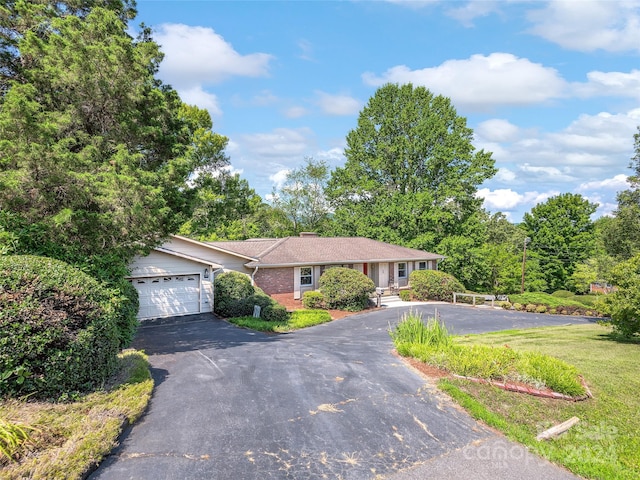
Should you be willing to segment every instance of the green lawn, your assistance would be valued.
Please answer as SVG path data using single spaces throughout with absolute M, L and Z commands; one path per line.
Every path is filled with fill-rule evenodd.
M 267 321 L 260 318 L 255 318 L 251 316 L 231 318 L 228 320 L 234 324 L 241 327 L 264 332 L 273 333 L 283 333 L 308 327 L 331 321 L 331 317 L 328 311 L 324 310 L 296 310 L 290 314 L 288 320 L 284 321 Z
M 509 437 L 523 443 L 550 460 L 565 466 L 577 474 L 587 478 L 608 479 L 640 479 L 640 347 L 640 343 L 621 343 L 611 340 L 609 327 L 594 324 L 541 328 L 457 337 L 455 343 L 501 346 L 507 345 L 513 349 L 525 351 L 536 351 L 556 357 L 575 366 L 584 377 L 595 398 L 580 402 L 572 402 L 546 399 L 508 392 L 492 387 L 455 379 L 443 379 L 438 385 L 450 394 L 476 417 L 501 430 Z M 577 415 L 581 422 L 555 440 L 540 443 L 534 439 L 539 432 Z

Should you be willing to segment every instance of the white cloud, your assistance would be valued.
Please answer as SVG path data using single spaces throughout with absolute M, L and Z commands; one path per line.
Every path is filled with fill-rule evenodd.
M 530 177 L 529 180 L 533 177 L 538 177 L 550 182 L 571 182 L 576 180 L 576 178 L 568 174 L 569 170 L 565 166 L 562 170 L 551 166 L 533 166 L 525 164 L 520 167 L 521 171 L 525 173 Z
M 495 177 L 497 181 L 505 183 L 509 183 L 514 181 L 517 178 L 516 173 L 506 168 L 499 168 L 497 173 Z
M 268 90 L 263 90 L 258 94 L 254 96 L 251 103 L 256 106 L 267 106 L 275 104 L 279 101 L 278 97 Z
M 611 96 L 628 97 L 640 99 L 640 70 L 633 69 L 629 73 L 619 72 L 608 72 L 594 71 L 587 73 L 587 83 L 576 83 L 572 84 L 572 90 L 575 95 L 583 97 L 606 96 Z
M 329 150 L 321 151 L 316 153 L 315 157 L 330 162 L 340 162 L 345 160 L 344 152 L 344 148 L 333 148 Z
M 354 98 L 347 95 L 334 95 L 320 91 L 316 91 L 315 93 L 317 97 L 317 102 L 323 112 L 329 115 L 337 116 L 352 115 L 357 114 L 362 106 L 361 102 Z
M 204 91 L 201 86 L 194 86 L 190 88 L 178 90 L 180 97 L 184 103 L 191 105 L 195 105 L 200 108 L 208 110 L 212 117 L 221 116 L 222 112 L 218 102 L 217 95 Z
M 299 58 L 309 61 L 313 61 L 313 48 L 312 43 L 305 39 L 300 39 L 297 43 L 297 45 L 300 50 Z
M 432 92 L 450 97 L 455 105 L 474 110 L 481 110 L 502 105 L 516 105 L 521 106 L 542 103 L 565 95 L 567 84 L 556 70 L 507 53 L 493 53 L 487 56 L 478 54 L 464 60 L 449 60 L 436 67 L 413 70 L 404 65 L 392 67 L 379 76 L 369 72 L 363 74 L 364 82 L 375 87 L 388 83 L 411 83 L 429 88 Z
M 481 123 L 473 130 L 485 140 L 491 142 L 510 142 L 517 139 L 519 132 L 519 128 L 515 125 L 504 119 L 491 119 Z
M 534 205 L 545 201 L 552 196 L 560 194 L 556 191 L 552 191 L 541 193 L 536 191 L 526 192 L 522 194 L 510 189 L 501 189 L 491 190 L 488 188 L 482 188 L 476 193 L 476 197 L 484 199 L 484 207 L 492 211 L 506 211 L 513 210 L 525 205 Z
M 545 4 L 544 8 L 533 10 L 528 13 L 529 20 L 534 24 L 530 32 L 568 49 L 588 52 L 600 49 L 613 52 L 632 51 L 640 51 L 640 4 L 637 0 L 627 1 L 612 1 L 604 0 L 578 1 L 554 0 Z
M 499 2 L 490 0 L 485 0 L 481 1 L 475 0 L 476 1 L 471 1 L 460 7 L 447 9 L 445 13 L 449 16 L 457 20 L 467 27 L 473 26 L 473 20 L 479 17 L 483 17 L 495 12 L 499 12 Z
M 593 181 L 581 183 L 578 187 L 576 191 L 581 192 L 590 191 L 604 189 L 618 191 L 624 190 L 629 188 L 628 177 L 623 174 L 618 174 L 613 177 L 602 180 Z
M 279 189 L 283 186 L 285 181 L 286 181 L 287 176 L 291 170 L 289 169 L 280 169 L 282 170 L 278 170 L 275 174 L 269 175 L 269 180 L 271 180 L 274 184 L 277 189 Z
M 386 0 L 387 2 L 410 8 L 415 10 L 430 6 L 438 3 L 442 0 Z
M 311 146 L 311 141 L 312 134 L 311 130 L 305 128 L 297 129 L 279 128 L 267 133 L 247 134 L 239 136 L 238 139 L 243 145 L 245 151 L 251 156 L 256 156 L 272 158 L 294 158 L 300 163 Z
M 224 167 L 222 167 L 222 171 L 223 170 L 230 175 L 236 175 L 234 174 L 242 175 L 244 171 L 243 169 L 238 169 L 232 166 L 232 165 L 228 165 Z
M 285 109 L 284 108 L 283 114 L 288 118 L 299 118 L 308 114 L 308 110 L 305 108 L 301 106 L 292 106 Z
M 159 72 L 162 79 L 178 88 L 192 88 L 197 85 L 214 83 L 218 83 L 232 76 L 259 77 L 267 76 L 269 72 L 269 62 L 275 57 L 265 53 L 254 53 L 243 55 L 234 50 L 233 46 L 225 41 L 223 37 L 210 28 L 180 24 L 162 24 L 155 34 L 156 41 L 160 44 L 165 56 Z

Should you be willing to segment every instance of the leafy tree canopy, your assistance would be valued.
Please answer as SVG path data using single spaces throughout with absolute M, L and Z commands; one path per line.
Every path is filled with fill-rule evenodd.
M 211 132 L 212 122 L 206 111 L 184 105 L 175 91 L 154 78 L 162 55 L 157 44 L 145 33 L 135 42 L 127 33 L 126 14 L 129 3 L 112 0 L 90 2 L 15 2 L 6 7 L 15 12 L 56 11 L 43 24 L 44 34 L 34 26 L 11 37 L 15 47 L 5 40 L 2 53 L 21 59 L 20 75 L 9 76 L 8 89 L 0 101 L 0 240 L 5 250 L 44 254 L 76 263 L 78 258 L 87 258 L 99 251 L 126 260 L 153 247 L 186 220 L 195 191 L 185 183 L 196 170 L 215 170 L 228 162 L 223 152 L 227 139 Z M 109 9 L 94 6 L 100 4 L 121 8 Z
M 347 158 L 346 165 L 333 171 L 326 193 L 335 211 L 335 233 L 364 236 L 429 250 L 435 248 L 444 238 L 454 235 L 472 236 L 480 244 L 483 240 L 482 235 L 476 235 L 479 222 L 474 218 L 481 210 L 481 200 L 474 197 L 478 186 L 496 173 L 490 152 L 476 151 L 472 144 L 473 132 L 466 124 L 466 119 L 459 116 L 448 98 L 435 95 L 425 88 L 411 85 L 387 84 L 379 89 L 360 113 L 357 127 L 348 133 L 345 154 Z
M 640 126 L 634 137 L 634 155 L 631 160 L 630 167 L 634 173 L 628 179 L 630 183 L 630 188 L 617 194 L 618 207 L 614 213 L 614 217 L 603 231 L 602 236 L 607 253 L 621 260 L 629 259 L 640 252 Z
M 309 231 L 321 233 L 326 227 L 329 217 L 329 206 L 325 197 L 325 191 L 329 176 L 329 167 L 325 161 L 306 158 L 304 166 L 292 170 L 287 173 L 285 182 L 279 190 L 274 190 L 272 196 L 272 203 L 275 208 L 281 210 L 293 225 L 291 234 L 295 235 L 303 231 Z
M 596 243 L 593 224 L 590 217 L 595 212 L 597 205 L 590 202 L 578 194 L 567 193 L 549 198 L 546 202 L 536 205 L 529 213 L 525 213 L 522 226 L 531 240 L 529 247 L 532 258 L 537 258 L 545 273 L 548 288 L 552 291 L 565 289 L 567 280 L 572 274 L 576 264 L 585 260 L 591 255 L 594 250 Z
M 181 234 L 209 241 L 222 240 L 242 240 L 253 237 L 263 236 L 256 218 L 263 208 L 268 208 L 262 201 L 261 197 L 251 188 L 246 180 L 241 178 L 237 173 L 232 175 L 225 171 L 214 173 L 201 173 L 193 181 L 196 191 L 191 218 L 180 229 Z

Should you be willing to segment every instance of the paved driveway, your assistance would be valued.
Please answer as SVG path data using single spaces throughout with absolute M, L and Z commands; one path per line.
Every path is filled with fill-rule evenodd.
M 91 477 L 95 479 L 244 479 L 283 478 L 302 479 L 435 478 L 469 478 L 570 479 L 574 476 L 532 455 L 469 418 L 423 378 L 391 354 L 392 344 L 386 330 L 407 310 L 396 308 L 361 314 L 287 335 L 269 336 L 237 328 L 210 315 L 178 318 L 143 326 L 134 343 L 149 354 L 156 388 L 147 413 L 125 436 L 120 446 Z M 589 319 L 529 314 L 447 305 L 424 305 L 413 308 L 432 316 L 437 307 L 440 316 L 456 334 L 553 324 L 582 323 Z

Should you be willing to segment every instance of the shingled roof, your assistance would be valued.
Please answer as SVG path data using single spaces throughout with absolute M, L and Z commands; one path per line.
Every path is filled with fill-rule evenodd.
M 239 241 L 207 242 L 212 246 L 255 259 L 244 264 L 248 267 L 265 267 L 311 265 L 416 261 L 439 260 L 445 258 L 441 255 L 394 245 L 370 239 L 358 237 L 326 237 L 305 236 L 301 237 L 289 237 L 278 239 L 262 239 Z

